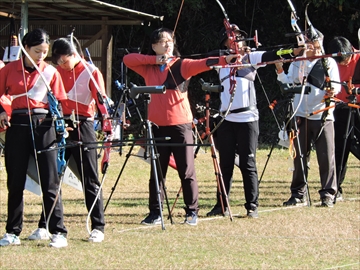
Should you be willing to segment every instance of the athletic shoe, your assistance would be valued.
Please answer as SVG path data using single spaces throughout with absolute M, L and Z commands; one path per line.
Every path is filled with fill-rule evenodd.
M 247 212 L 247 217 L 250 218 L 256 218 L 260 217 L 258 215 L 258 211 L 256 207 L 254 210 L 248 209 Z
M 141 224 L 148 225 L 160 225 L 161 223 L 161 216 L 159 214 L 152 212 L 150 212 L 148 216 L 143 220 L 142 219 Z
M 332 198 L 328 197 L 323 197 L 325 198 L 321 198 L 321 206 L 324 207 L 328 207 L 332 208 L 334 206 L 334 202 Z
M 229 214 L 228 207 L 225 208 L 225 212 L 223 214 L 222 209 L 222 207 L 217 205 L 215 205 L 212 209 L 211 211 L 206 214 L 208 217 L 213 216 L 221 215 L 225 216 L 229 216 Z
M 196 213 L 196 212 L 193 211 L 188 213 L 187 212 L 186 217 L 184 223 L 192 226 L 196 226 L 197 225 L 198 217 Z
M 102 231 L 95 229 L 93 229 L 88 240 L 90 242 L 102 242 L 104 239 L 104 233 Z
M 307 201 L 306 203 L 303 198 L 289 197 L 291 198 L 287 201 L 283 203 L 283 206 L 305 206 L 307 205 Z
M 49 236 L 46 230 L 47 229 L 41 228 L 39 228 L 32 232 L 32 233 L 28 238 L 28 240 L 48 240 L 49 238 Z
M 344 201 L 343 197 L 341 192 L 338 191 L 336 195 L 336 201 Z
M 67 247 L 68 245 L 67 239 L 61 234 L 56 234 L 52 235 L 51 241 L 49 245 L 50 247 L 59 248 Z
M 9 233 L 5 233 L 3 237 L 0 241 L 0 246 L 16 245 L 20 245 L 21 243 L 19 237 L 14 234 Z

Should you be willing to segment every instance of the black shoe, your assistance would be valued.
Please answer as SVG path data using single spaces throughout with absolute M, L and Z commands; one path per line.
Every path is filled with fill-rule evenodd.
M 307 204 L 308 203 L 303 200 L 305 199 L 293 197 L 289 197 L 291 198 L 287 201 L 283 203 L 283 206 L 306 206 Z
M 141 224 L 148 225 L 160 225 L 161 223 L 161 216 L 159 214 L 152 212 L 150 212 L 148 216 L 143 220 L 142 219 Z
M 328 197 L 323 197 L 325 198 L 321 198 L 321 207 L 327 207 L 332 208 L 334 205 L 334 200 L 332 198 Z
M 207 215 L 208 217 L 213 216 L 221 215 L 225 216 L 229 216 L 229 214 L 228 207 L 225 207 L 225 211 L 223 214 L 222 209 L 222 207 L 217 205 L 215 205 L 211 211 L 207 213 Z
M 250 209 L 247 210 L 247 217 L 250 218 L 256 218 L 260 217 L 258 215 L 258 211 L 256 207 L 254 210 Z

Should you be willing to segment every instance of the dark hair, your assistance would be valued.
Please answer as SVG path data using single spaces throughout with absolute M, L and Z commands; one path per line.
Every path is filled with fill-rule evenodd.
M 50 44 L 50 39 L 48 34 L 44 29 L 38 28 L 26 34 L 25 35 L 22 40 L 23 47 L 24 45 L 28 46 L 29 48 L 35 46 L 39 45 L 43 43 Z
M 340 36 L 335 36 L 329 43 L 327 49 L 328 49 L 328 53 L 335 53 L 339 52 L 344 53 L 349 53 L 353 52 L 353 47 L 349 40 L 344 37 Z M 340 56 L 333 57 L 337 63 L 339 63 L 347 59 L 350 56 L 344 55 Z
M 324 37 L 324 35 L 317 29 L 313 27 L 309 27 L 305 33 L 305 35 L 308 41 L 313 42 L 317 40 L 325 38 Z
M 226 27 L 222 27 L 222 28 L 219 32 L 219 38 L 220 42 L 219 44 L 221 49 L 226 49 L 225 42 L 228 38 L 226 29 L 224 28 Z M 245 39 L 247 38 L 248 34 L 244 31 L 239 28 L 236 24 L 231 24 L 232 31 L 238 32 L 240 36 L 240 40 Z M 243 45 L 246 45 L 246 43 L 247 42 L 243 41 Z
M 60 38 L 54 41 L 52 48 L 52 61 L 55 65 L 58 61 L 62 55 L 71 55 L 77 52 L 82 58 L 84 56 L 79 41 L 75 38 L 77 37 L 73 37 L 73 42 L 74 46 L 72 46 L 71 41 L 71 37 L 70 35 L 65 38 Z M 75 51 L 74 49 L 75 46 Z
M 152 33 L 150 36 L 150 44 L 148 52 L 149 55 L 156 55 L 156 54 L 152 48 L 152 45 L 158 43 L 161 38 L 163 37 L 163 33 L 167 33 L 171 36 L 173 37 L 174 47 L 173 54 L 175 56 L 180 56 L 180 54 L 178 50 L 176 45 L 176 41 L 175 36 L 173 36 L 174 32 L 171 30 L 167 28 L 159 28 L 152 32 Z

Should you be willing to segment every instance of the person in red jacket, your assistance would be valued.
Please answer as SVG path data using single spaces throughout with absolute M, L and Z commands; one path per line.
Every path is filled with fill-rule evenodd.
M 0 241 L 0 246 L 20 245 L 19 236 L 22 230 L 23 222 L 23 192 L 25 184 L 29 158 L 31 154 L 38 163 L 39 180 L 42 192 L 45 217 L 49 219 L 49 231 L 52 235 L 50 246 L 60 248 L 68 246 L 66 237 L 67 231 L 63 223 L 63 209 L 61 195 L 56 199 L 60 186 L 57 164 L 57 151 L 45 151 L 40 154 L 36 152 L 57 145 L 58 136 L 54 127 L 54 122 L 49 107 L 47 83 L 49 85 L 55 98 L 61 102 L 67 98 L 60 75 L 55 68 L 44 61 L 49 51 L 50 41 L 48 34 L 42 29 L 35 29 L 24 36 L 23 41 L 25 50 L 32 60 L 25 56 L 16 61 L 9 63 L 0 70 L 0 96 L 6 94 L 11 96 L 12 100 L 11 107 L 12 111 L 10 124 L 9 117 L 0 104 L 0 129 L 7 125 L 5 145 L 5 160 L 7 175 L 8 199 L 8 214 L 6 226 L 6 233 Z M 43 78 L 39 74 L 38 70 L 42 72 Z M 49 211 L 54 207 L 51 216 Z M 33 65 L 37 65 L 38 71 Z
M 336 201 L 343 201 L 343 191 L 341 186 L 344 181 L 346 173 L 346 167 L 352 143 L 354 139 L 360 140 L 360 122 L 358 110 L 356 114 L 353 114 L 354 118 L 353 126 L 349 126 L 349 130 L 346 130 L 350 107 L 346 106 L 337 106 L 334 111 L 335 147 L 335 151 L 336 173 L 338 181 L 338 191 L 336 197 Z M 354 54 L 339 56 L 334 58 L 338 64 L 340 79 L 340 81 L 352 84 L 356 89 L 352 91 L 354 95 L 350 95 L 349 91 L 347 91 L 343 86 L 340 93 L 335 96 L 344 102 L 351 102 L 350 99 L 353 98 L 353 102 L 360 104 L 360 96 L 359 92 L 360 82 L 360 55 L 359 50 L 356 50 L 352 45 L 349 40 L 344 37 L 336 36 L 328 43 L 328 53 L 336 53 L 340 52 L 345 53 L 354 53 Z M 353 129 L 355 137 L 350 134 L 345 134 L 350 131 Z M 344 138 L 349 135 L 346 140 Z
M 235 55 L 231 55 L 219 57 L 213 57 L 197 60 L 179 58 L 179 53 L 176 47 L 176 41 L 172 30 L 165 28 L 159 28 L 152 33 L 150 37 L 150 46 L 148 55 L 132 53 L 124 56 L 123 60 L 125 65 L 143 77 L 147 86 L 155 86 L 164 85 L 166 88 L 166 93 L 162 94 L 152 94 L 148 109 L 148 119 L 153 123 L 152 130 L 155 137 L 171 137 L 170 142 L 166 140 L 166 143 L 183 144 L 193 144 L 192 125 L 193 117 L 188 98 L 188 84 L 191 77 L 203 72 L 210 70 L 210 66 L 217 64 L 226 64 L 231 62 L 231 60 L 241 56 Z M 177 168 L 178 174 L 181 180 L 186 216 L 184 223 L 190 225 L 197 225 L 198 217 L 198 185 L 195 172 L 193 146 L 175 146 L 158 146 L 159 158 L 161 170 L 165 179 L 171 153 L 173 153 Z M 149 184 L 149 206 L 150 214 L 140 223 L 148 225 L 161 224 L 161 219 L 157 197 L 157 192 L 153 173 L 151 173 Z M 161 192 L 161 203 L 163 203 L 164 197 L 163 187 L 161 181 L 159 184 Z
M 107 117 L 107 110 L 99 99 L 98 92 L 104 100 L 106 98 L 104 80 L 102 75 L 98 68 L 91 64 L 80 60 L 79 56 L 83 58 L 82 49 L 78 41 L 74 36 L 72 42 L 70 36 L 64 38 L 60 38 L 54 41 L 52 48 L 52 55 L 53 63 L 57 65 L 57 69 L 60 74 L 64 84 L 68 99 L 63 104 L 63 112 L 66 124 L 70 127 L 68 141 L 80 141 L 85 144 L 80 147 L 71 147 L 66 149 L 65 159 L 68 160 L 72 156 L 76 164 L 76 167 L 83 186 L 86 206 L 88 211 L 92 209 L 90 214 L 91 224 L 91 230 L 88 242 L 102 242 L 104 239 L 104 229 L 105 225 L 103 199 L 101 192 L 97 197 L 99 191 L 100 183 L 98 179 L 98 164 L 96 148 L 92 147 L 88 147 L 87 142 L 94 143 L 96 139 L 94 128 L 94 119 L 96 112 L 96 108 Z M 40 240 L 44 226 L 44 221 L 42 217 L 39 222 L 39 228 L 28 238 L 34 240 Z M 72 118 L 76 118 L 77 122 L 74 122 Z

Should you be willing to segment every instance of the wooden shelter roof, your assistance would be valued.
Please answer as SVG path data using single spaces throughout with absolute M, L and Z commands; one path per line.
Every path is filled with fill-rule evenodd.
M 98 24 L 117 25 L 137 25 L 146 24 L 154 20 L 162 20 L 162 17 L 149 14 L 121 7 L 96 0 L 0 0 L 0 19 L 5 17 L 12 16 L 19 19 L 21 16 L 22 4 L 25 3 L 28 5 L 28 9 L 29 23 L 34 24 L 44 24 L 47 20 L 51 24 L 77 24 L 94 25 Z

